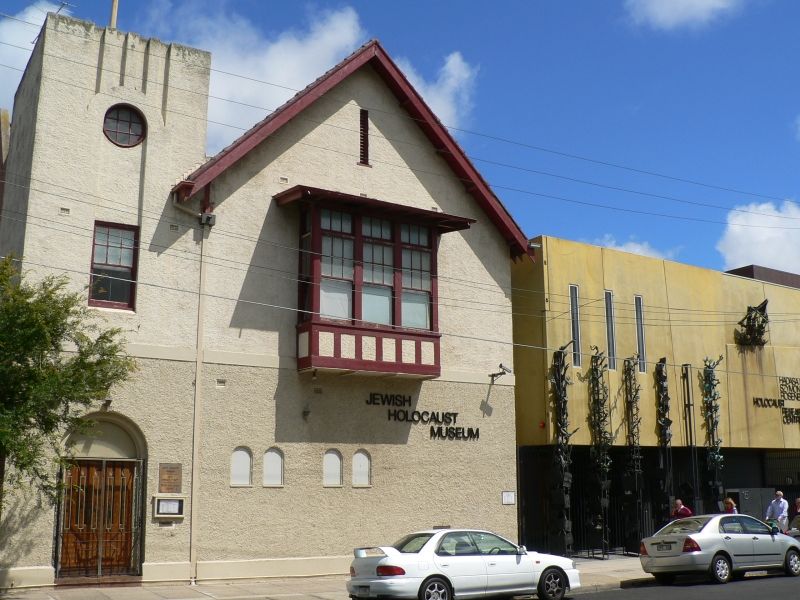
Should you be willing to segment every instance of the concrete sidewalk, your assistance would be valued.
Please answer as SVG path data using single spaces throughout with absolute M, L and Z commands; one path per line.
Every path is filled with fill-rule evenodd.
M 18 600 L 272 600 L 290 599 L 295 600 L 348 600 L 345 585 L 347 575 L 308 578 L 288 578 L 235 582 L 203 583 L 193 586 L 185 584 L 144 584 L 109 586 L 41 588 L 0 592 L 0 598 Z M 582 587 L 568 596 L 637 585 L 645 585 L 654 581 L 652 577 L 642 571 L 638 557 L 632 557 L 612 555 L 608 560 L 575 558 L 581 577 Z

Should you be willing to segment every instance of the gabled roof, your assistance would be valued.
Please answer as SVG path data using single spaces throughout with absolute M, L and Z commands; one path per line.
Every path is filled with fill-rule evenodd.
M 189 198 L 211 184 L 214 180 L 275 132 L 307 108 L 327 92 L 365 65 L 371 66 L 395 95 L 435 148 L 472 195 L 507 241 L 515 257 L 529 252 L 527 238 L 503 205 L 457 143 L 391 59 L 377 40 L 371 40 L 273 112 L 191 174 L 186 179 L 175 186 L 182 198 Z

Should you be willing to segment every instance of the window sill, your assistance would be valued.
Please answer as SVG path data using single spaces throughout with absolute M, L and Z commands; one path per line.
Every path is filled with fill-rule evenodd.
M 336 485 L 328 484 L 323 484 L 323 488 L 341 488 L 345 487 L 341 484 L 334 484 Z
M 355 489 L 369 489 L 373 487 L 371 484 L 354 484 L 351 486 Z
M 264 488 L 277 489 L 285 488 L 284 487 L 286 486 L 283 484 L 265 484 L 261 486 Z
M 255 487 L 251 484 L 230 484 L 230 487 L 233 488 L 250 488 Z
M 95 310 L 98 310 L 102 312 L 119 313 L 123 313 L 131 315 L 135 315 L 136 311 L 134 308 L 121 306 L 114 306 L 97 304 L 93 304 L 89 303 L 88 308 Z

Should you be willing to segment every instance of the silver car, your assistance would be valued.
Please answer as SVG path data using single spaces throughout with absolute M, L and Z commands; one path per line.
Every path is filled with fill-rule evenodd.
M 650 537 L 643 539 L 640 546 L 640 559 L 643 570 L 654 575 L 659 583 L 670 584 L 677 574 L 707 572 L 715 582 L 724 583 L 751 570 L 782 569 L 790 576 L 800 576 L 800 540 L 780 533 L 778 529 L 750 516 L 741 514 L 715 514 L 694 516 L 673 521 Z

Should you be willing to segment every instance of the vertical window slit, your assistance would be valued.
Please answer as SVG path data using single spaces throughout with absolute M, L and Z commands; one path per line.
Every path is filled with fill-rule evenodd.
M 360 109 L 360 164 L 365 165 L 369 165 L 369 127 L 368 110 L 364 109 Z

